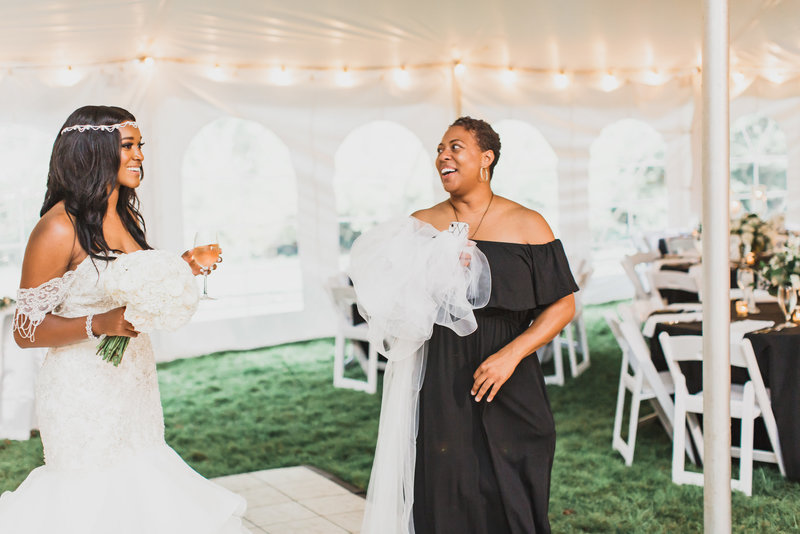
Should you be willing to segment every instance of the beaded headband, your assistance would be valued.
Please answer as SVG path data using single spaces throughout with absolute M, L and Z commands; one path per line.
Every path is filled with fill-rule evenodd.
M 112 132 L 126 126 L 130 126 L 138 128 L 138 124 L 134 121 L 128 121 L 110 125 L 91 125 L 87 124 L 83 125 L 77 125 L 66 127 L 61 131 L 61 134 L 72 131 L 83 132 L 87 130 L 92 130 L 96 131 L 100 130 L 108 132 Z

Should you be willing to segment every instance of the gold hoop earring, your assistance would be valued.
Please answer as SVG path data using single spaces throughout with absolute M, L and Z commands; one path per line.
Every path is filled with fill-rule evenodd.
M 490 178 L 488 169 L 484 167 L 480 167 L 480 181 L 483 182 L 488 182 Z

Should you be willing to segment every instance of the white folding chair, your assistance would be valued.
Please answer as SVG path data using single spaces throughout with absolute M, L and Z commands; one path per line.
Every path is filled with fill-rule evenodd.
M 625 256 L 621 261 L 622 266 L 634 288 L 636 300 L 648 300 L 651 295 L 649 287 L 645 287 L 645 282 L 642 277 L 648 265 L 661 258 L 659 251 L 651 251 L 649 252 L 643 252 Z
M 575 315 L 568 325 L 555 337 L 551 343 L 552 357 L 554 365 L 554 374 L 544 376 L 545 384 L 563 385 L 565 380 L 562 349 L 566 345 L 568 353 L 571 374 L 573 378 L 583 373 L 591 365 L 586 327 L 583 312 L 582 298 L 580 292 L 574 294 L 575 302 Z M 576 283 L 581 289 L 585 288 L 594 269 L 586 258 L 575 262 L 575 272 L 574 276 Z M 542 361 L 546 361 L 549 350 L 541 352 Z M 581 361 L 576 357 L 581 354 Z
M 652 362 L 648 346 L 630 312 L 629 308 L 620 305 L 621 320 L 613 313 L 606 313 L 605 318 L 622 351 L 622 358 L 612 439 L 612 447 L 620 453 L 628 466 L 632 464 L 638 427 L 640 423 L 652 418 L 652 415 L 639 419 L 641 401 L 649 401 L 666 432 L 672 439 L 674 405 L 671 396 L 675 390 L 669 371 L 658 372 Z M 628 437 L 624 440 L 622 433 L 625 399 L 629 391 L 631 395 L 630 411 L 628 415 Z M 687 444 L 686 451 L 694 462 L 694 457 L 691 444 Z
M 694 414 L 703 414 L 703 390 L 693 394 L 688 393 L 685 377 L 678 362 L 685 361 L 702 362 L 702 336 L 671 336 L 663 331 L 658 338 L 675 385 L 675 407 L 673 447 L 672 478 L 673 482 L 679 484 L 692 484 L 702 486 L 704 481 L 702 473 L 686 471 L 684 462 L 685 434 L 687 423 L 702 460 L 703 450 L 702 430 Z M 781 467 L 783 462 L 779 452 L 754 450 L 753 441 L 754 420 L 764 414 L 761 408 L 762 402 L 756 402 L 754 375 L 761 377 L 753 354 L 754 371 L 750 376 L 750 380 L 743 385 L 731 384 L 730 403 L 731 418 L 741 419 L 740 447 L 731 446 L 731 456 L 739 458 L 739 479 L 731 479 L 731 489 L 742 492 L 749 497 L 752 493 L 752 470 L 754 457 L 760 461 L 772 461 Z M 751 373 L 744 350 L 740 350 L 735 345 L 731 351 L 731 366 L 745 368 Z M 775 428 L 773 446 L 780 450 Z M 768 395 L 764 389 L 760 395 L 768 401 Z
M 380 366 L 377 351 L 369 341 L 368 336 L 368 325 L 364 323 L 353 325 L 353 306 L 356 302 L 356 294 L 353 287 L 342 282 L 341 277 L 334 277 L 328 281 L 327 288 L 337 312 L 337 329 L 335 338 L 333 380 L 334 387 L 363 391 L 369 393 L 375 393 L 377 388 L 377 373 Z M 344 376 L 345 362 L 345 351 L 348 344 L 351 357 L 357 360 L 366 374 L 366 381 L 358 380 Z M 366 356 L 353 341 L 365 342 L 368 347 Z
M 647 274 L 651 287 L 651 299 L 654 304 L 664 306 L 668 304 L 661 294 L 661 290 L 679 290 L 693 293 L 700 294 L 700 285 L 697 277 L 698 270 L 696 269 L 691 272 L 658 269 L 654 267 Z
M 750 340 L 744 337 L 742 342 L 731 346 L 731 353 L 740 351 L 748 370 L 748 374 L 753 385 L 756 404 L 760 410 L 772 448 L 772 452 L 754 449 L 753 457 L 756 461 L 776 463 L 782 476 L 786 476 L 777 425 L 772 408 L 769 388 L 765 387 L 762 375 Z

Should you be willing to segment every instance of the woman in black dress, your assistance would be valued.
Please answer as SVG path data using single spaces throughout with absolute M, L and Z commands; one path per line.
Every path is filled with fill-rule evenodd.
M 550 477 L 555 447 L 555 428 L 536 351 L 555 337 L 573 317 L 575 285 L 562 246 L 540 214 L 491 192 L 491 177 L 499 156 L 500 138 L 487 122 L 463 116 L 449 127 L 439 144 L 436 166 L 450 199 L 412 215 L 440 230 L 446 230 L 452 221 L 469 222 L 469 237 L 487 257 L 491 271 L 491 295 L 487 306 L 475 312 L 479 328 L 466 338 L 438 325 L 428 343 L 426 370 L 420 397 L 413 514 L 415 534 L 549 534 L 548 508 Z

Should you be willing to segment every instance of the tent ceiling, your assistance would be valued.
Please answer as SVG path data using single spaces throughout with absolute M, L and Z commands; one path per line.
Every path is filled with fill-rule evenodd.
M 472 2 L 409 0 L 398 1 L 258 0 L 197 1 L 183 0 L 88 0 L 34 1 L 0 0 L 0 63 L 10 66 L 24 64 L 43 66 L 103 62 L 146 56 L 204 63 L 336 67 L 389 66 L 449 62 L 458 54 L 464 62 L 546 69 L 586 70 L 605 69 L 676 69 L 696 66 L 701 46 L 702 8 L 700 0 L 503 0 Z M 800 3 L 795 0 L 736 0 L 731 2 L 731 31 L 734 55 L 746 67 L 773 66 L 796 69 L 800 59 Z

